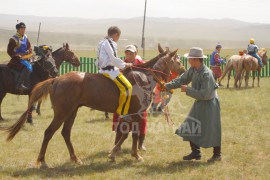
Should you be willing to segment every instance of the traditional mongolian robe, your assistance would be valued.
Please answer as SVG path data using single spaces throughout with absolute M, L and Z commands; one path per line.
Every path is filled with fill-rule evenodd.
M 165 85 L 168 90 L 179 88 L 183 85 L 186 85 L 192 82 L 192 87 L 187 87 L 186 94 L 187 95 L 195 99 L 195 101 L 191 110 L 186 119 L 176 131 L 176 134 L 182 137 L 185 141 L 189 141 L 193 142 L 197 146 L 205 148 L 212 147 L 221 146 L 221 128 L 220 109 L 220 105 L 219 98 L 217 94 L 217 89 L 218 87 L 215 82 L 212 71 L 206 66 L 202 65 L 198 70 L 191 68 L 179 77 L 170 82 Z
M 9 43 L 7 48 L 7 52 L 11 58 L 12 58 L 8 64 L 9 67 L 19 70 L 22 70 L 24 66 L 24 65 L 21 60 L 17 55 L 19 54 L 23 55 L 24 54 L 28 51 L 28 53 L 32 51 L 31 46 L 31 44 L 29 40 L 26 35 L 22 36 L 18 33 L 15 35 L 11 37 L 13 38 L 10 38 Z

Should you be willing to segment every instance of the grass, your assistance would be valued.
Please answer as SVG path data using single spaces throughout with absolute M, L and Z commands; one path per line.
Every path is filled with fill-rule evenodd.
M 118 155 L 115 163 L 109 162 L 107 158 L 108 152 L 112 148 L 115 134 L 111 130 L 112 121 L 104 120 L 103 112 L 91 111 L 85 107 L 80 108 L 72 131 L 72 141 L 77 155 L 85 163 L 80 166 L 69 162 L 69 154 L 61 134 L 61 129 L 56 132 L 49 144 L 46 155 L 47 163 L 53 168 L 47 169 L 36 169 L 34 165 L 40 149 L 44 132 L 52 120 L 53 114 L 49 100 L 42 104 L 42 116 L 38 117 L 34 112 L 34 119 L 35 127 L 25 124 L 23 128 L 10 143 L 5 142 L 6 133 L 1 133 L 0 142 L 1 149 L 0 154 L 0 179 L 98 179 L 219 179 L 269 179 L 270 156 L 269 152 L 270 144 L 269 120 L 270 116 L 269 95 L 270 83 L 268 78 L 261 78 L 261 88 L 251 88 L 238 90 L 222 88 L 218 90 L 221 101 L 222 133 L 222 161 L 214 164 L 207 164 L 206 160 L 212 155 L 212 149 L 202 149 L 203 157 L 201 161 L 182 162 L 182 157 L 190 152 L 189 144 L 174 134 L 175 129 L 181 124 L 192 106 L 194 100 L 177 90 L 174 95 L 169 107 L 175 125 L 169 126 L 162 115 L 148 117 L 148 131 L 145 143 L 148 151 L 140 154 L 146 159 L 144 163 L 137 162 L 130 156 L 131 142 L 130 136 L 123 145 L 124 152 Z M 27 96 L 17 96 L 8 94 L 2 104 L 3 117 L 7 119 L 0 126 L 7 126 L 13 124 L 23 112 L 27 106 Z

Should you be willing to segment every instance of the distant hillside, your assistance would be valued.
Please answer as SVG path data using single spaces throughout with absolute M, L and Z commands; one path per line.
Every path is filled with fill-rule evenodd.
M 152 49 L 156 47 L 157 43 L 160 42 L 166 46 L 175 47 L 183 49 L 189 48 L 192 46 L 200 46 L 204 48 L 213 48 L 217 42 L 221 42 L 225 48 L 246 48 L 249 38 L 254 37 L 259 46 L 270 47 L 270 24 L 253 24 L 230 19 L 217 20 L 197 19 L 165 18 L 149 18 L 148 16 L 146 23 L 146 45 L 148 49 Z M 125 39 L 119 42 L 120 49 L 121 48 L 128 44 L 136 44 L 140 45 L 141 41 L 142 27 L 142 17 L 129 19 L 103 19 L 99 20 L 76 18 L 43 17 L 33 16 L 7 15 L 0 14 L 0 48 L 5 49 L 10 36 L 14 34 L 16 21 L 18 19 L 26 23 L 27 27 L 27 33 L 33 44 L 36 44 L 37 34 L 39 22 L 42 23 L 41 29 L 40 44 L 50 44 L 57 48 L 59 46 L 64 42 L 69 42 L 75 49 L 94 49 L 98 43 L 100 39 L 106 35 L 107 28 L 112 25 L 118 25 L 122 30 L 122 39 Z

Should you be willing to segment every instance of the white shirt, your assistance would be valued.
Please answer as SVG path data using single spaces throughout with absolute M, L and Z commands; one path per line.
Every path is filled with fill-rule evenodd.
M 104 73 L 109 74 L 111 79 L 115 79 L 120 73 L 120 70 L 118 69 L 122 69 L 125 68 L 126 64 L 124 61 L 117 57 L 117 44 L 111 38 L 108 40 L 106 38 L 100 42 L 97 54 L 97 58 L 96 65 L 100 68 L 99 73 Z M 103 70 L 101 69 L 106 67 L 107 66 L 113 66 L 115 67 L 114 70 Z M 114 48 L 114 50 L 112 48 L 109 42 L 110 39 L 112 45 Z M 113 51 L 115 50 L 115 52 Z

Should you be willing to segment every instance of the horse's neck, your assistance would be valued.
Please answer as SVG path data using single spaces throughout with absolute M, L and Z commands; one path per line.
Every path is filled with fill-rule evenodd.
M 60 49 L 57 50 L 52 53 L 52 55 L 54 60 L 55 60 L 56 67 L 59 71 L 60 64 L 61 65 L 64 60 L 64 59 L 61 52 L 63 51 Z
M 48 72 L 45 71 L 42 67 L 42 63 L 41 61 L 43 60 L 38 60 L 40 61 L 36 61 L 33 65 L 33 70 L 32 75 L 34 76 L 41 81 L 46 80 L 49 76 Z

